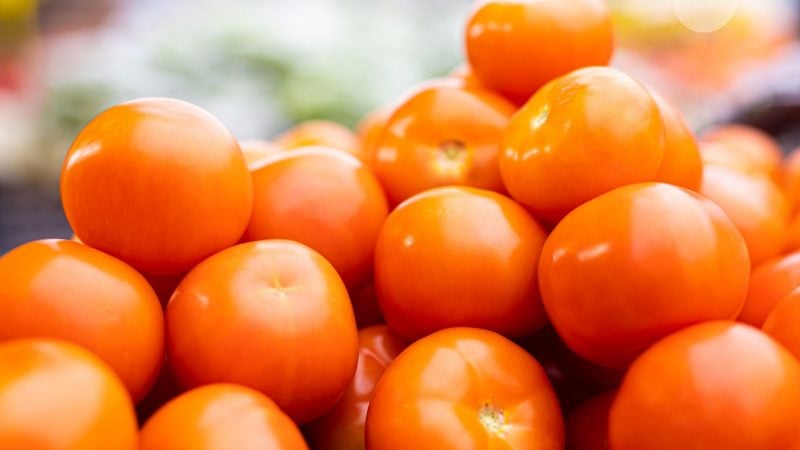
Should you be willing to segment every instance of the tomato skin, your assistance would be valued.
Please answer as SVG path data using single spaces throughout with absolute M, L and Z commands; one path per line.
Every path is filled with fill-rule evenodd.
M 665 127 L 664 146 L 664 158 L 652 181 L 664 182 L 696 191 L 700 188 L 703 172 L 703 167 L 698 144 L 696 139 L 685 120 L 680 110 L 668 100 L 656 92 L 651 90 L 651 94 L 656 102 Z
M 791 205 L 792 212 L 796 212 L 800 206 L 800 148 L 797 148 L 788 154 L 784 161 L 781 172 L 781 179 L 782 185 L 785 189 Z
M 359 335 L 360 344 L 358 366 L 353 380 L 341 400 L 321 418 L 306 427 L 306 434 L 312 447 L 316 450 L 365 450 L 365 424 L 368 406 L 375 386 L 387 367 L 401 352 L 407 345 L 406 341 L 396 334 L 386 325 L 377 325 L 360 330 Z
M 504 132 L 500 162 L 501 175 L 511 197 L 528 207 L 535 216 L 554 223 L 580 204 L 620 186 L 652 180 L 664 158 L 664 126 L 657 104 L 646 88 L 637 81 L 617 70 L 603 67 L 591 67 L 576 71 L 554 80 L 537 92 L 516 114 Z
M 613 390 L 591 398 L 580 405 L 568 415 L 566 422 L 566 450 L 609 450 L 608 435 L 608 427 L 609 413 L 616 394 Z
M 626 375 L 610 413 L 610 448 L 617 450 L 661 449 L 732 450 L 772 449 L 777 450 L 800 448 L 800 436 L 797 432 L 796 418 L 800 416 L 800 364 L 781 345 L 758 330 L 746 325 L 723 321 L 716 321 L 699 324 L 677 332 L 656 343 L 636 360 Z
M 475 326 L 514 336 L 530 334 L 543 326 L 546 320 L 539 296 L 536 272 L 539 254 L 546 235 L 541 226 L 513 201 L 498 193 L 465 187 L 446 187 L 429 190 L 406 201 L 390 214 L 379 235 L 375 250 L 375 287 L 380 307 L 388 324 L 401 335 L 413 339 L 441 329 L 456 326 Z
M 612 368 L 624 368 L 639 353 L 652 343 L 674 330 L 705 320 L 734 318 L 740 312 L 746 294 L 750 265 L 744 240 L 733 224 L 715 204 L 687 190 L 663 183 L 643 183 L 619 188 L 585 203 L 566 216 L 554 229 L 544 245 L 539 267 L 539 280 L 544 306 L 554 327 L 567 345 L 579 355 L 595 363 Z
M 550 0 L 533 2 L 520 0 L 495 0 L 480 2 L 468 20 L 465 33 L 466 53 L 469 65 L 484 85 L 503 94 L 518 103 L 523 103 L 541 87 L 553 79 L 581 67 L 607 64 L 613 52 L 614 44 L 613 27 L 609 10 L 603 0 Z
M 278 407 L 272 400 L 255 390 L 240 385 L 219 383 L 200 387 L 183 394 L 162 407 L 142 428 L 140 450 L 225 450 L 229 449 L 246 450 L 276 449 L 287 450 L 308 450 L 307 446 L 297 426 Z
M 775 305 L 767 317 L 762 327 L 763 331 L 785 346 L 796 358 L 800 359 L 800 289 L 795 289 Z
M 294 149 L 311 146 L 330 147 L 351 155 L 364 162 L 368 162 L 367 156 L 363 151 L 360 139 L 355 133 L 343 125 L 327 120 L 310 120 L 300 123 L 278 135 L 273 142 L 284 149 Z
M 773 138 L 761 130 L 747 125 L 734 124 L 715 127 L 701 137 L 701 151 L 703 159 L 706 164 L 722 165 L 740 170 L 749 173 L 762 174 L 779 181 L 781 161 L 783 153 L 778 144 Z
M 168 359 L 181 386 L 189 388 L 211 383 L 230 382 L 251 387 L 269 396 L 298 424 L 308 423 L 332 407 L 343 393 L 355 372 L 358 352 L 358 336 L 352 309 L 345 286 L 331 265 L 318 253 L 303 245 L 292 241 L 270 240 L 237 245 L 215 255 L 198 265 L 184 278 L 167 306 L 166 314 Z
M 564 449 L 564 425 L 557 399 L 543 369 L 536 360 L 514 343 L 491 331 L 471 328 L 451 328 L 434 333 L 414 343 L 401 353 L 387 369 L 375 388 L 367 415 L 366 426 L 367 450 L 415 449 L 428 450 L 503 448 L 549 450 Z
M 780 300 L 800 286 L 800 250 L 786 255 L 774 258 L 759 265 L 753 269 L 750 279 L 746 300 L 742 310 L 737 320 L 760 328 L 770 312 Z
M 137 425 L 132 403 L 123 383 L 101 360 L 82 347 L 63 341 L 44 339 L 22 339 L 0 343 L 0 449 L 59 450 L 95 450 L 100 449 L 137 450 Z
M 381 137 L 391 113 L 391 109 L 385 106 L 373 110 L 363 117 L 359 123 L 356 130 L 361 142 L 362 153 L 364 156 L 364 161 L 366 165 L 371 167 L 373 159 Z
M 77 343 L 98 355 L 120 376 L 136 402 L 141 400 L 147 393 L 158 375 L 163 359 L 164 324 L 161 307 L 157 297 L 145 278 L 124 262 L 79 243 L 65 240 L 43 240 L 27 243 L 5 254 L 0 261 L 0 341 L 23 338 L 44 337 L 60 339 Z

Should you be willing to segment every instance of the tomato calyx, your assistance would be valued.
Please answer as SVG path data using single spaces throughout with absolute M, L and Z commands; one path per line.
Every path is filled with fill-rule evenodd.
M 436 165 L 441 173 L 448 173 L 458 177 L 461 174 L 468 163 L 468 153 L 467 144 L 463 141 L 459 139 L 449 139 L 441 142 L 436 150 Z
M 478 410 L 478 417 L 481 424 L 489 434 L 501 437 L 505 435 L 509 426 L 506 420 L 506 414 L 499 406 L 486 402 Z

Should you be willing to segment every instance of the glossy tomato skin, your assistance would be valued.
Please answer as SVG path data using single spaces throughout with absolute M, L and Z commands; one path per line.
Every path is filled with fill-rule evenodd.
M 723 321 L 713 321 L 686 328 L 665 338 L 641 355 L 630 368 L 613 404 L 610 415 L 610 443 L 613 450 L 667 450 L 682 449 L 710 450 L 795 449 L 800 448 L 796 419 L 800 414 L 800 363 L 779 344 L 758 330 L 746 325 Z
M 539 296 L 536 272 L 539 254 L 546 235 L 541 226 L 518 205 L 503 195 L 473 188 L 445 187 L 430 190 L 409 199 L 392 212 L 382 228 L 375 248 L 375 287 L 380 307 L 388 324 L 406 338 L 417 338 L 441 329 L 456 326 L 471 326 L 485 328 L 513 336 L 530 334 L 545 324 L 546 320 Z
M 703 159 L 706 163 L 731 167 L 745 172 L 766 175 L 777 180 L 780 178 L 780 168 L 783 153 L 778 144 L 771 136 L 756 128 L 747 125 L 733 124 L 716 127 L 704 134 L 701 139 L 701 148 Z
M 327 120 L 309 120 L 296 125 L 278 136 L 274 140 L 275 144 L 285 149 L 295 149 L 310 146 L 320 146 L 333 148 L 353 156 L 362 161 L 367 162 L 367 158 L 363 151 L 360 139 L 355 133 L 343 125 Z
M 607 64 L 613 52 L 614 43 L 613 28 L 609 10 L 603 0 L 549 0 L 532 2 L 519 0 L 495 0 L 480 2 L 469 18 L 466 27 L 466 53 L 469 65 L 484 85 L 503 94 L 519 103 L 523 103 L 541 87 L 553 79 L 581 67 Z
M 119 104 L 98 115 L 81 131 L 68 152 L 61 172 L 61 197 L 68 221 L 82 242 L 121 259 L 144 272 L 160 275 L 182 273 L 212 254 L 236 243 L 244 231 L 252 211 L 252 184 L 245 160 L 236 140 L 226 128 L 209 113 L 193 105 L 173 99 L 147 98 Z
M 136 402 L 145 396 L 157 377 L 163 358 L 164 326 L 162 312 L 157 296 L 146 280 L 131 267 L 117 259 L 79 243 L 63 240 L 43 240 L 27 243 L 5 254 L 0 261 L 0 341 L 31 337 L 46 337 L 71 341 L 85 347 L 99 356 L 120 376 Z
M 698 144 L 696 139 L 685 120 L 680 110 L 672 103 L 661 95 L 651 90 L 651 94 L 656 102 L 665 127 L 664 144 L 664 158 L 652 181 L 664 182 L 696 191 L 700 188 L 703 172 L 703 167 Z
M 253 170 L 254 200 L 253 214 L 245 235 L 245 240 L 290 239 L 307 245 L 320 253 L 331 263 L 348 286 L 354 287 L 368 280 L 372 272 L 374 246 L 380 229 L 389 212 L 386 198 L 378 181 L 369 169 L 354 157 L 329 148 L 316 147 L 295 150 L 262 161 L 262 165 Z
M 316 450 L 365 450 L 365 424 L 368 406 L 375 386 L 387 367 L 401 352 L 407 345 L 406 341 L 385 325 L 377 325 L 359 330 L 359 340 L 360 344 L 358 365 L 355 376 L 341 400 L 322 417 L 308 426 L 305 430 L 312 448 Z
M 372 163 L 373 169 L 384 187 L 391 204 L 395 205 L 424 190 L 444 185 L 463 185 L 502 192 L 504 189 L 497 164 L 500 138 L 516 107 L 501 97 L 483 89 L 466 87 L 463 82 L 455 80 L 434 80 L 414 89 L 393 111 L 377 144 Z
M 511 196 L 526 206 L 538 217 L 554 223 L 577 206 L 603 193 L 624 185 L 652 180 L 664 158 L 664 126 L 657 104 L 646 88 L 637 81 L 617 70 L 603 67 L 590 67 L 572 72 L 549 83 L 534 95 L 514 117 L 504 132 L 500 162 L 502 178 Z
M 123 383 L 100 359 L 81 347 L 64 341 L 44 339 L 20 339 L 0 344 L 0 449 L 65 450 L 95 450 L 100 449 L 137 450 L 137 425 L 132 403 Z
M 336 403 L 353 377 L 358 357 L 358 336 L 352 309 L 345 286 L 331 265 L 320 255 L 304 245 L 292 241 L 270 240 L 237 245 L 215 255 L 194 268 L 181 283 L 169 303 L 166 310 L 168 359 L 180 384 L 187 388 L 218 382 L 237 383 L 257 389 L 271 398 L 297 423 L 307 423 L 321 415 Z
M 514 343 L 491 331 L 471 328 L 453 328 L 437 332 L 419 340 L 403 351 L 388 368 L 376 386 L 367 415 L 366 428 L 367 450 L 415 449 L 458 450 L 498 448 L 550 450 L 564 449 L 564 425 L 557 399 L 543 369 L 535 359 Z
M 742 310 L 738 317 L 738 320 L 756 327 L 761 327 L 770 312 L 780 300 L 800 286 L 800 252 L 794 252 L 787 255 L 774 258 L 761 264 L 753 269 L 750 279 L 746 300 Z
M 795 289 L 776 304 L 767 317 L 762 327 L 763 331 L 782 344 L 797 358 L 800 359 L 800 289 Z
M 687 190 L 662 183 L 642 183 L 617 189 L 579 206 L 555 227 L 544 246 L 539 267 L 539 280 L 545 308 L 554 327 L 567 345 L 579 355 L 595 363 L 614 368 L 623 368 L 650 344 L 673 331 L 704 320 L 735 318 L 740 311 L 746 294 L 750 265 L 744 240 L 733 224 L 715 204 Z
M 152 416 L 142 428 L 140 450 L 260 450 L 265 449 L 304 450 L 308 448 L 298 428 L 286 414 L 269 398 L 257 391 L 240 385 L 220 383 L 203 386 L 187 392 L 168 403 Z
M 608 435 L 608 424 L 609 414 L 615 395 L 615 391 L 608 391 L 587 400 L 570 413 L 566 421 L 566 450 L 609 450 Z

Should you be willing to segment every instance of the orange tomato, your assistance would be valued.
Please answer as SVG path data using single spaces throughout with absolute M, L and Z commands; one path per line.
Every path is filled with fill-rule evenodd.
M 284 150 L 279 146 L 269 141 L 256 139 L 240 141 L 240 146 L 247 164 L 251 171 L 263 158 L 279 153 Z
M 306 427 L 306 434 L 314 450 L 365 450 L 365 421 L 370 400 L 375 386 L 387 367 L 408 344 L 385 324 L 362 329 L 359 333 L 360 346 L 358 364 L 355 376 L 341 400 L 334 407 L 318 420 Z
M 702 136 L 701 154 L 706 164 L 724 165 L 747 172 L 764 174 L 779 180 L 781 162 L 783 153 L 775 140 L 763 131 L 747 125 L 723 125 L 713 129 Z
M 168 358 L 180 385 L 188 388 L 218 382 L 232 382 L 255 388 L 273 399 L 292 419 L 301 424 L 310 422 L 331 408 L 342 395 L 355 372 L 358 353 L 358 335 L 349 299 L 344 285 L 332 266 L 318 253 L 297 242 L 274 240 L 241 244 L 222 251 L 198 265 L 184 278 L 169 303 L 166 310 Z
M 102 358 L 122 379 L 135 401 L 142 400 L 158 376 L 163 357 L 164 326 L 161 307 L 157 297 L 146 280 L 131 267 L 119 260 L 79 243 L 65 240 L 42 240 L 25 244 L 9 252 L 0 259 L 0 341 L 28 337 L 46 337 L 66 340 L 82 345 Z
M 782 169 L 782 182 L 790 201 L 792 212 L 797 211 L 800 206 L 800 148 L 797 148 L 790 153 L 785 160 Z
M 472 188 L 449 187 L 429 190 L 406 201 L 390 214 L 379 235 L 375 250 L 375 287 L 380 307 L 388 324 L 406 338 L 417 338 L 441 329 L 454 326 L 473 326 L 519 336 L 532 333 L 546 322 L 539 295 L 536 275 L 539 254 L 546 235 L 544 230 L 520 206 L 501 194 Z
M 471 328 L 453 328 L 437 332 L 419 340 L 403 351 L 387 369 L 375 388 L 366 418 L 366 444 L 370 450 L 414 449 L 418 450 L 479 449 L 504 448 L 546 450 L 564 449 L 564 427 L 558 402 L 544 371 L 537 361 L 516 344 L 491 331 Z
M 370 112 L 362 118 L 357 127 L 357 134 L 361 141 L 361 147 L 364 160 L 367 165 L 371 165 L 374 156 L 380 140 L 381 135 L 391 114 L 391 110 L 386 107 L 381 107 Z
M 394 111 L 388 120 L 378 142 L 372 162 L 372 167 L 385 189 L 391 204 L 396 205 L 411 196 L 429 188 L 448 185 L 463 185 L 504 192 L 497 163 L 501 135 L 515 110 L 514 106 L 501 97 L 485 90 L 465 87 L 463 82 L 433 80 L 420 87 L 416 87 Z
M 630 368 L 610 411 L 610 448 L 617 450 L 671 450 L 680 449 L 709 450 L 798 449 L 800 444 L 796 418 L 800 416 L 800 364 L 779 344 L 757 329 L 731 322 L 719 321 L 700 324 L 680 331 L 660 341 L 639 357 Z
M 0 344 L 0 448 L 11 450 L 96 450 L 100 449 L 137 450 L 137 426 L 132 403 L 123 384 L 101 360 L 81 347 L 62 341 L 39 339 L 21 339 Z
M 696 191 L 700 188 L 703 172 L 703 168 L 698 144 L 692 132 L 689 128 L 680 110 L 673 104 L 659 94 L 651 90 L 651 94 L 656 102 L 663 120 L 665 132 L 664 141 L 664 158 L 652 181 L 664 182 Z
M 368 280 L 372 272 L 374 246 L 379 231 L 388 214 L 387 201 L 378 180 L 362 163 L 353 157 L 332 149 L 317 147 L 293 151 L 271 158 L 253 170 L 254 200 L 253 214 L 245 235 L 246 240 L 255 240 L 276 238 L 294 240 L 307 245 L 319 252 L 331 263 L 348 286 L 356 286 Z
M 759 265 L 753 269 L 744 306 L 739 316 L 738 320 L 757 327 L 761 326 L 770 312 L 779 301 L 800 285 L 800 252 L 795 252 L 790 254 L 774 258 Z
M 277 449 L 284 450 L 308 450 L 307 446 L 297 426 L 278 407 L 271 399 L 252 389 L 234 384 L 213 384 L 194 389 L 181 395 L 167 404 L 154 414 L 142 428 L 140 450 L 220 450 L 225 449 L 248 450 Z
M 714 319 L 733 319 L 740 311 L 746 295 L 750 264 L 744 240 L 734 225 L 715 204 L 687 190 L 663 183 L 643 183 L 616 189 L 578 207 L 556 226 L 544 244 L 539 269 L 539 279 L 544 306 L 554 327 L 567 345 L 579 355 L 597 364 L 614 368 L 624 368 L 638 354 L 666 334 L 694 323 Z
M 206 111 L 185 102 L 169 99 L 150 98 L 126 102 L 108 109 L 95 118 L 81 131 L 68 152 L 61 172 L 61 196 L 68 221 L 82 242 L 121 259 L 142 271 L 158 275 L 183 273 L 206 257 L 237 242 L 244 231 L 251 214 L 252 204 L 251 178 L 237 141 L 221 123 Z
M 790 220 L 785 231 L 783 238 L 782 251 L 785 253 L 792 252 L 800 249 L 800 214 L 795 214 Z
M 377 297 L 375 292 L 374 283 L 371 281 L 351 290 L 350 291 L 350 296 L 354 311 L 356 322 L 359 329 L 373 325 L 385 323 L 382 313 L 378 304 Z
M 570 413 L 566 421 L 566 450 L 609 450 L 608 435 L 608 426 L 609 412 L 615 397 L 615 392 L 611 391 L 593 397 L 583 403 Z
M 612 55 L 614 46 L 613 25 L 608 7 L 603 0 L 551 0 L 539 1 L 511 0 L 492 0 L 479 2 L 468 20 L 465 33 L 466 53 L 469 64 L 484 85 L 505 95 L 519 103 L 523 103 L 542 86 L 553 79 L 581 67 L 607 64 Z
M 579 205 L 601 194 L 620 186 L 653 179 L 664 157 L 664 126 L 657 104 L 645 87 L 629 76 L 610 68 L 594 67 L 578 70 L 551 82 L 534 95 L 513 118 L 503 136 L 500 170 L 506 187 L 513 198 L 527 206 L 539 217 L 554 222 Z
M 355 133 L 343 125 L 327 120 L 309 120 L 296 125 L 292 128 L 285 131 L 274 139 L 275 144 L 285 149 L 292 149 L 310 146 L 318 146 L 329 147 L 346 152 L 365 162 L 368 160 L 362 150 L 361 141 Z
M 771 311 L 764 322 L 762 330 L 785 346 L 796 358 L 800 359 L 800 287 L 789 293 L 786 297 L 779 301 Z

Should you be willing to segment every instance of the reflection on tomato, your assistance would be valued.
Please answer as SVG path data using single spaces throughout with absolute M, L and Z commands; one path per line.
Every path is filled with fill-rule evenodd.
M 774 258 L 761 264 L 753 269 L 750 279 L 746 301 L 740 314 L 738 320 L 760 328 L 764 321 L 777 302 L 786 296 L 796 288 L 800 286 L 800 252 L 795 252 L 790 254 Z
M 615 392 L 611 391 L 600 394 L 584 402 L 568 415 L 566 422 L 566 450 L 609 450 L 608 433 L 609 412 L 615 397 Z

